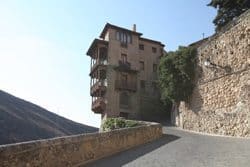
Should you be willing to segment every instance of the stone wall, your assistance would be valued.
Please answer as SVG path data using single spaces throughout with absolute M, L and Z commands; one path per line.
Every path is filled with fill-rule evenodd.
M 209 38 L 204 42 L 198 46 L 198 57 L 197 80 L 196 86 L 191 97 L 188 102 L 181 102 L 177 119 L 177 125 L 185 129 L 201 132 L 218 134 L 223 135 L 250 137 L 250 12 L 249 10 L 232 22 L 223 29 L 223 32 L 220 32 Z M 205 66 L 204 63 L 208 58 L 212 64 Z
M 76 166 L 83 165 L 87 163 L 101 158 L 110 155 L 130 148 L 138 145 L 146 143 L 158 138 L 162 136 L 162 128 L 160 124 L 156 123 L 148 123 L 142 126 L 132 128 L 115 130 L 110 132 L 95 133 L 91 134 L 86 134 L 64 137 L 45 140 L 33 141 L 24 143 L 20 143 L 0 146 L 0 157 L 1 167 L 8 167 L 12 166 L 25 167 L 41 166 L 46 167 L 58 166 L 62 167 L 69 166 Z

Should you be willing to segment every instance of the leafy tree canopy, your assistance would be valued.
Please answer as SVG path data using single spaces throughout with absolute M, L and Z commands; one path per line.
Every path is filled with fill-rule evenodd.
M 162 58 L 161 59 L 158 72 L 159 78 L 159 84 L 161 91 L 161 97 L 163 101 L 163 102 L 167 102 L 170 100 L 173 102 L 179 102 L 183 100 L 185 101 L 191 94 L 193 89 L 194 83 L 195 72 L 196 62 L 196 49 L 195 49 L 191 47 L 186 47 L 180 46 L 177 51 L 173 52 L 169 52 Z
M 222 27 L 234 18 L 238 16 L 248 9 L 250 8 L 250 0 L 211 0 L 211 2 L 207 5 L 210 6 L 211 6 L 217 9 L 218 9 L 217 15 L 213 21 L 213 22 L 216 26 L 216 30 L 220 30 L 221 28 Z

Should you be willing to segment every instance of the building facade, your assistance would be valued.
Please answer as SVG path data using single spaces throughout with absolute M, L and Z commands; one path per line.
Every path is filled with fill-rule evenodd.
M 163 54 L 163 50 L 164 46 L 161 42 L 145 38 L 142 37 L 142 33 L 136 32 L 136 27 L 134 24 L 132 30 L 127 29 L 107 23 L 101 33 L 100 38 L 93 41 L 86 54 L 91 57 L 91 62 L 90 75 L 91 79 L 90 84 L 90 94 L 92 98 L 92 111 L 102 115 L 102 120 L 108 117 L 124 117 L 130 119 L 140 119 L 141 107 L 148 97 L 153 98 L 151 97 L 159 98 L 159 92 L 156 85 L 157 75 L 157 70 L 160 58 Z

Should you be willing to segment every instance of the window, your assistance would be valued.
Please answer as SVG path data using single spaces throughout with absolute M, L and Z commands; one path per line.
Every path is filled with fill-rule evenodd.
M 157 52 L 157 49 L 154 47 L 152 47 L 152 52 L 155 53 Z
M 124 32 L 117 31 L 116 34 L 116 40 L 118 40 L 122 43 L 124 44 L 131 43 L 132 43 L 132 38 L 131 34 Z
M 119 117 L 122 117 L 126 119 L 128 118 L 128 113 L 124 112 L 120 112 L 119 115 Z
M 123 43 L 127 43 L 127 41 L 126 34 L 124 33 L 120 33 L 120 41 Z
M 132 39 L 131 35 L 127 34 L 127 41 L 128 43 L 132 43 Z
M 143 80 L 140 81 L 140 86 L 141 90 L 145 91 L 145 81 Z
M 120 95 L 120 108 L 128 108 L 129 106 L 129 102 L 130 98 L 128 94 L 129 93 L 123 92 L 121 92 Z
M 121 58 L 123 63 L 126 63 L 127 61 L 127 55 L 125 54 L 121 54 Z
M 128 78 L 126 74 L 121 74 L 121 80 L 123 85 L 127 85 L 127 82 Z
M 144 62 L 142 61 L 139 62 L 140 66 L 140 70 L 143 71 L 144 69 Z
M 162 57 L 163 54 L 163 49 L 161 47 L 160 51 Z
M 157 72 L 157 64 L 153 64 L 153 72 Z
M 140 50 L 144 50 L 144 45 L 143 44 L 139 44 L 139 48 Z

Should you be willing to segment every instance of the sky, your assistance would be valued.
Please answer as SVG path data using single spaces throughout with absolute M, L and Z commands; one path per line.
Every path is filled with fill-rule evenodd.
M 137 31 L 143 33 L 143 37 L 149 38 L 160 41 L 166 45 L 165 50 L 169 51 L 177 49 L 179 45 L 187 45 L 198 40 L 202 39 L 204 33 L 205 37 L 214 34 L 214 26 L 212 21 L 216 14 L 216 10 L 206 6 L 210 0 L 146 0 L 142 1 L 128 0 L 124 1 L 120 0 L 91 0 L 89 1 L 79 0 L 7 0 L 9 1 L 0 0 L 0 89 L 21 98 L 36 104 L 62 116 L 77 122 L 97 127 L 100 126 L 101 119 L 100 115 L 95 114 L 91 111 L 90 80 L 89 74 L 90 70 L 90 57 L 86 56 L 87 50 L 94 38 L 98 38 L 104 26 L 108 22 L 126 28 L 131 29 L 133 24 L 137 24 Z

